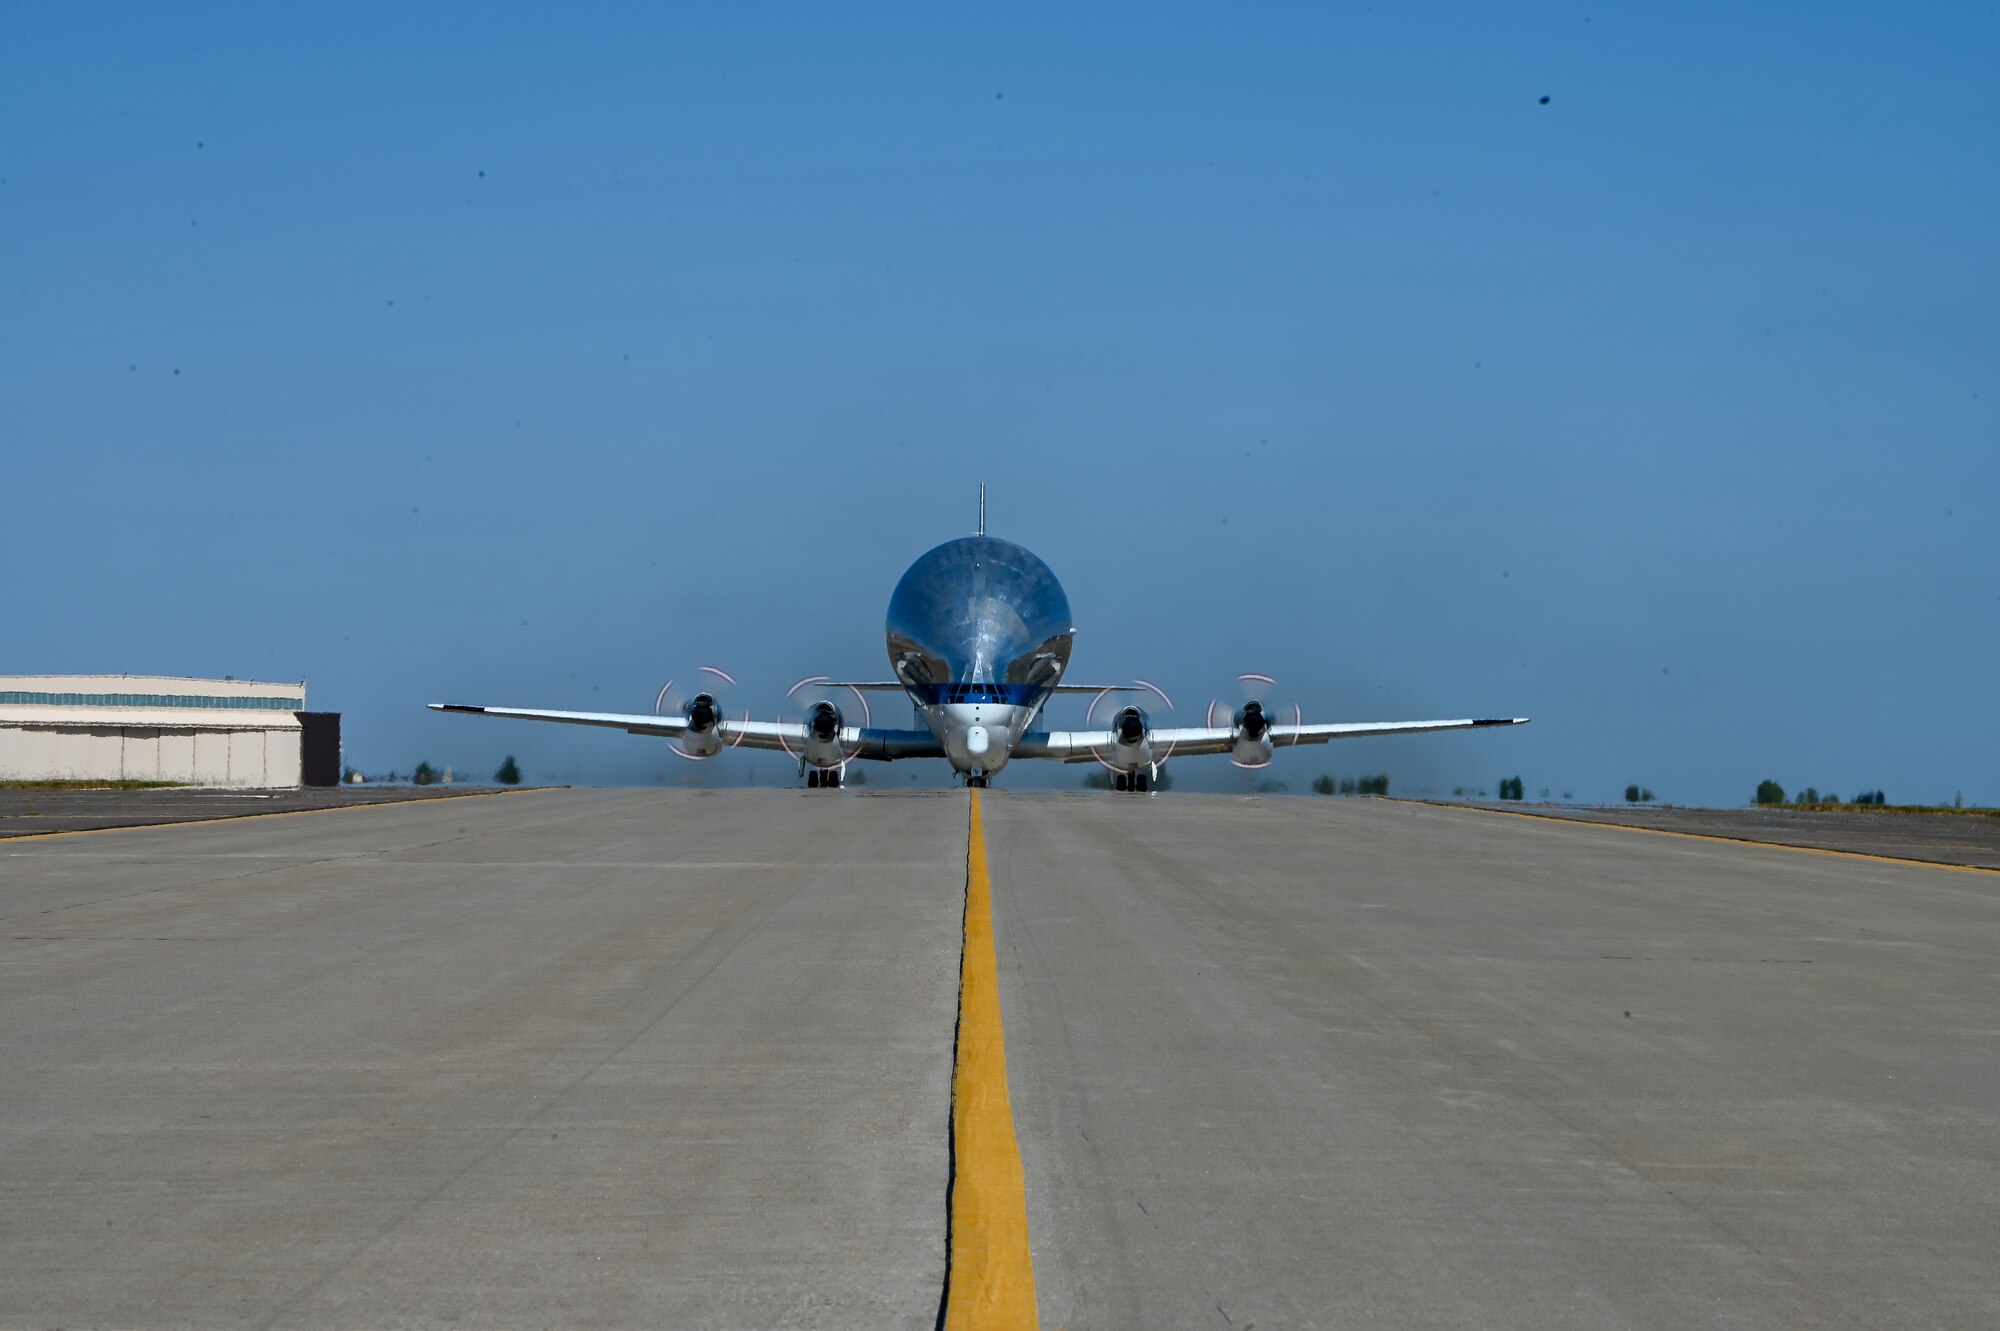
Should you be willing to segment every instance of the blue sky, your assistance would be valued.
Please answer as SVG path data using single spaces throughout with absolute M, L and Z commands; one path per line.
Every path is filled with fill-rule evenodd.
M 2000 494 L 2000 185 L 1993 7 L 1506 7 L 857 8 L 8 6 L 0 44 L 0 435 L 8 486 L 0 669 L 307 677 L 314 706 L 343 710 L 350 753 L 372 771 L 429 760 L 481 773 L 514 751 L 534 779 L 679 781 L 682 765 L 640 739 L 428 715 L 428 699 L 644 711 L 662 681 L 708 661 L 734 669 L 760 714 L 801 674 L 882 675 L 881 616 L 896 576 L 923 549 L 968 530 L 984 479 L 995 531 L 1036 549 L 1064 579 L 1079 621 L 1076 678 L 1157 678 L 1190 711 L 1254 668 L 1319 718 L 1533 713 L 1525 732 L 1378 741 L 1281 756 L 1278 778 L 1388 771 L 1399 791 L 1485 786 L 1518 771 L 1529 790 L 1611 799 L 1631 780 L 1680 802 L 1741 802 L 1758 781 L 2000 803 L 2000 598 L 1993 502 Z M 733 755 L 727 779 L 778 780 L 778 766 Z M 1234 772 L 1185 762 L 1183 781 L 1233 789 Z M 1013 770 L 1015 785 L 1077 775 Z

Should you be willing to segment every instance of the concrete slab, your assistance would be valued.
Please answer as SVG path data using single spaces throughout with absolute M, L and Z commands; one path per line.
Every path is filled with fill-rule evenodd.
M 163 825 L 172 823 L 468 796 L 523 793 L 527 790 L 456 785 L 405 786 L 364 784 L 324 788 L 306 787 L 288 790 L 238 790 L 202 788 L 120 789 L 60 789 L 0 786 L 0 838 L 82 830 Z
M 1593 806 L 1482 803 L 1438 804 L 1443 807 L 1565 819 L 1790 846 L 1823 849 L 2000 870 L 2000 815 L 1988 810 L 1916 812 L 1894 809 L 1800 809 L 1772 806 L 1723 809 L 1641 805 Z
M 965 845 L 964 801 L 823 794 L 563 791 L 0 845 L 0 1326 L 932 1326 L 944 1269 L 948 1094 Z
M 1988 1326 L 2000 1315 L 2000 877 L 1376 801 L 991 792 L 984 799 L 1009 1067 L 1045 1326 Z M 0 1326 L 931 1326 L 943 1282 L 949 1075 L 963 888 L 966 800 L 962 793 L 564 791 L 0 844 Z
M 985 805 L 1014 1111 L 1021 1138 L 1042 1317 L 1048 1326 L 1395 1327 L 2000 1326 L 2000 920 L 2000 877 L 1379 802 L 995 793 Z

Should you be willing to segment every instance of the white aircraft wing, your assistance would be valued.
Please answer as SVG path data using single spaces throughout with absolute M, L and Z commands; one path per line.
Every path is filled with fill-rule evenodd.
M 629 733 L 679 738 L 686 730 L 687 724 L 685 717 L 675 715 L 621 714 L 438 703 L 430 703 L 429 708 L 437 711 L 620 729 Z
M 623 714 L 432 703 L 431 710 L 616 729 L 632 734 L 679 738 L 688 732 L 687 718 L 677 715 Z M 944 756 L 941 744 L 929 731 L 898 730 L 875 727 L 844 727 L 840 735 L 841 744 L 852 747 L 855 757 L 883 759 Z M 715 722 L 714 732 L 725 748 L 737 747 L 798 753 L 809 740 L 808 726 L 797 722 L 757 721 L 724 717 Z
M 1024 733 L 1010 753 L 1013 758 L 1047 759 L 1068 762 L 1091 761 L 1096 751 L 1108 749 L 1116 743 L 1111 731 L 1072 731 L 1032 732 Z
M 1266 732 L 1274 748 L 1370 736 L 1496 727 L 1526 724 L 1530 717 L 1335 723 L 1307 725 L 1271 725 Z M 1091 760 L 1097 753 L 1111 751 L 1118 742 L 1112 730 L 1033 733 L 1026 735 L 1014 750 L 1014 756 L 1075 762 Z M 1228 753 L 1234 750 L 1240 736 L 1233 727 L 1155 728 L 1146 737 L 1157 755 L 1164 757 Z

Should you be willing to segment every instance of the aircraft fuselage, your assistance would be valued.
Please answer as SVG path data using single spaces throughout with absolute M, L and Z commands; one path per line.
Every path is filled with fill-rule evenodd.
M 918 558 L 900 579 L 888 606 L 886 626 L 889 662 L 923 722 L 938 739 L 954 769 L 969 779 L 980 780 L 1004 768 L 1015 745 L 1037 718 L 1068 665 L 1074 633 L 1069 604 L 1059 580 L 1043 561 L 1021 546 L 985 535 L 947 541 Z

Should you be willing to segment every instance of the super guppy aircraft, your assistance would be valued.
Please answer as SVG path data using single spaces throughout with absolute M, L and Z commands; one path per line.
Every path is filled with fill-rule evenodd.
M 1353 737 L 1519 725 L 1529 718 L 1468 719 L 1304 724 L 1295 711 L 1287 724 L 1257 696 L 1218 717 L 1212 704 L 1201 727 L 1156 727 L 1145 708 L 1132 701 L 1107 707 L 1106 727 L 1060 732 L 1034 728 L 1048 700 L 1058 692 L 1094 695 L 1085 726 L 1095 726 L 1099 708 L 1116 693 L 1167 698 L 1155 685 L 1082 686 L 1063 683 L 1075 634 L 1068 600 L 1054 573 L 1038 556 L 1018 545 L 985 535 L 983 487 L 978 534 L 940 544 L 913 562 L 894 590 L 887 612 L 887 646 L 894 682 L 837 682 L 819 675 L 800 682 L 788 697 L 802 711 L 798 720 L 759 721 L 728 716 L 709 687 L 662 714 L 623 714 L 431 703 L 433 710 L 608 728 L 671 739 L 681 757 L 708 758 L 734 747 L 785 751 L 795 757 L 808 787 L 839 787 L 848 762 L 944 757 L 967 786 L 982 787 L 1013 758 L 1100 763 L 1114 772 L 1116 789 L 1146 792 L 1169 757 L 1226 754 L 1241 767 L 1265 766 L 1277 748 Z M 887 729 L 869 724 L 867 692 L 902 692 L 913 702 L 924 729 Z M 857 706 L 864 723 L 853 726 L 837 698 Z M 734 682 L 724 671 L 704 666 L 710 680 Z M 1270 684 L 1267 676 L 1245 675 L 1246 684 Z

